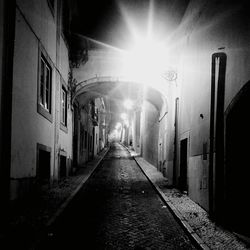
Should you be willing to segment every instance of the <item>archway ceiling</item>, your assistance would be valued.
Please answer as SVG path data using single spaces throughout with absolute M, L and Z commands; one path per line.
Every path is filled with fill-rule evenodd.
M 84 105 L 90 100 L 94 98 L 100 97 L 104 97 L 105 100 L 110 102 L 111 106 L 111 112 L 116 112 L 120 113 L 125 111 L 125 107 L 123 105 L 124 100 L 129 99 L 133 101 L 136 104 L 137 108 L 140 108 L 143 89 L 143 86 L 135 83 L 121 82 L 99 82 L 92 84 L 83 88 L 83 92 L 77 98 L 79 104 Z M 152 88 L 147 87 L 144 91 L 144 99 L 154 105 L 159 112 L 164 104 L 164 98 L 160 92 Z
M 83 88 L 83 92 L 76 98 L 80 106 L 87 104 L 90 100 L 95 98 L 102 97 L 104 102 L 107 109 L 106 111 L 108 115 L 108 121 L 110 129 L 113 130 L 118 122 L 122 122 L 121 114 L 128 112 L 124 106 L 124 100 L 128 99 L 132 100 L 135 105 L 133 108 L 133 111 L 142 109 L 142 92 L 143 94 L 142 86 L 134 83 L 122 82 L 97 82 Z M 144 92 L 144 99 L 152 104 L 156 109 L 159 115 L 162 108 L 164 104 L 163 96 L 160 92 L 152 88 L 147 88 Z
M 82 94 L 80 94 L 77 98 L 77 99 L 81 106 L 88 102 L 88 100 L 99 97 L 106 97 L 104 98 L 113 102 L 119 103 L 122 105 L 121 103 L 126 99 L 130 99 L 134 101 L 138 101 L 139 95 L 139 90 L 137 86 L 132 86 L 134 85 L 129 83 L 107 82 L 98 82 L 84 88 Z
M 138 105 L 139 97 L 139 93 L 140 95 L 139 89 L 134 86 L 130 83 L 105 82 L 98 82 L 84 88 L 82 93 L 76 98 L 80 106 L 84 105 L 91 99 L 99 97 L 103 97 L 104 102 L 106 105 L 107 111 L 110 115 L 108 116 L 110 128 L 113 129 L 116 125 L 117 122 L 121 122 L 121 114 L 127 111 L 123 104 L 125 99 L 129 99 L 134 100 L 132 101 Z

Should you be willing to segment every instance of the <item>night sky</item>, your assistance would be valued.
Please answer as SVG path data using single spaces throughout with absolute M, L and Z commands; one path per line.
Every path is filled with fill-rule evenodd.
M 75 8 L 74 8 L 72 24 L 74 32 L 97 40 L 114 46 L 121 47 L 125 46 L 125 44 L 130 42 L 132 38 L 131 29 L 131 24 L 138 31 L 145 33 L 147 29 L 150 1 L 154 7 L 153 16 L 154 22 L 153 29 L 157 31 L 165 34 L 177 24 L 180 22 L 189 1 L 187 0 L 157 0 L 153 1 L 147 0 L 105 0 L 101 1 L 93 0 L 74 0 Z

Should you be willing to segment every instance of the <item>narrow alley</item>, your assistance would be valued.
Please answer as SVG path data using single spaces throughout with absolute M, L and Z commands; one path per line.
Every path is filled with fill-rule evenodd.
M 125 148 L 119 144 L 115 142 L 101 164 L 90 179 L 86 183 L 65 211 L 51 227 L 48 233 L 47 241 L 42 243 L 39 249 L 84 249 L 88 250 L 107 249 L 113 250 L 126 249 L 196 249 L 192 244 L 186 234 L 168 209 L 163 203 L 136 163 Z
M 240 250 L 250 249 L 250 204 L 248 200 L 250 188 L 250 162 L 248 157 L 250 150 L 250 29 L 249 0 L 36 0 L 0 0 L 0 215 L 0 249 L 71 249 L 108 249 L 167 249 Z

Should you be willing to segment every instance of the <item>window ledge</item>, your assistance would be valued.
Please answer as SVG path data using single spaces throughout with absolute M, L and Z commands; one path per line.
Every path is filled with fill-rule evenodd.
M 49 113 L 49 111 L 45 109 L 42 105 L 38 104 L 37 105 L 37 112 L 40 114 L 52 123 L 53 122 L 53 118 L 51 113 Z
M 68 129 L 64 124 L 60 123 L 60 129 L 66 133 L 68 133 Z

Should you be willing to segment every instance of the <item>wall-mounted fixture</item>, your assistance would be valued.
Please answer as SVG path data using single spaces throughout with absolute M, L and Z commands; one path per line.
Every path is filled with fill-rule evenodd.
M 173 81 L 177 79 L 177 73 L 173 70 L 168 70 L 166 71 L 162 74 L 163 78 L 169 81 Z

